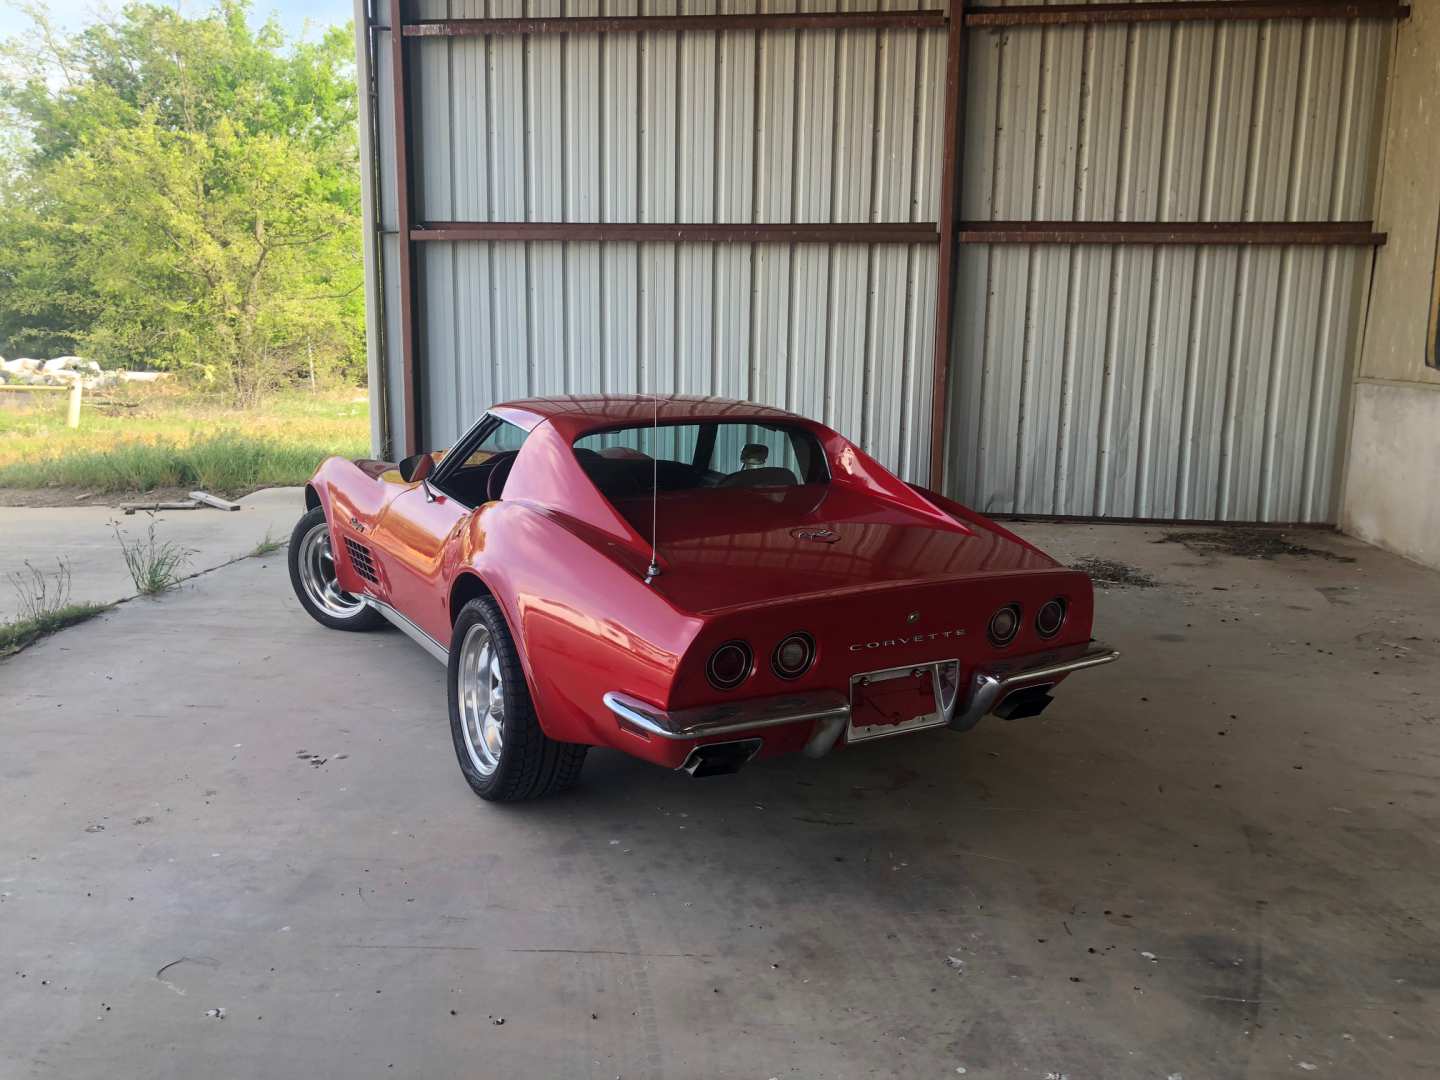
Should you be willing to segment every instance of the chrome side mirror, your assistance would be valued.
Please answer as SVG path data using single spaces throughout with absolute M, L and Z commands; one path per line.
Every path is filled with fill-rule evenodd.
M 419 453 L 406 458 L 399 462 L 397 469 L 403 481 L 407 483 L 412 483 L 424 481 L 434 469 L 434 459 L 430 453 Z

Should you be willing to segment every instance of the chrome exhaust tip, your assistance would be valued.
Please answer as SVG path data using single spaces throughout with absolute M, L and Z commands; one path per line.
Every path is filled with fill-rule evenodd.
M 736 773 L 758 753 L 764 741 L 758 737 L 739 740 L 701 745 L 693 748 L 680 769 L 697 778 Z

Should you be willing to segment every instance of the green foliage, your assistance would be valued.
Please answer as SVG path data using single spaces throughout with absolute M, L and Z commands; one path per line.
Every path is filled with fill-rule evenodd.
M 265 535 L 249 553 L 248 557 L 263 557 L 274 553 L 286 547 L 289 541 L 283 539 L 276 539 L 268 529 Z
M 269 395 L 259 408 L 241 408 L 198 393 L 146 387 L 98 404 L 86 414 L 79 430 L 65 427 L 65 395 L 23 395 L 25 402 L 0 400 L 0 488 L 72 487 L 93 493 L 140 492 L 159 488 L 204 489 L 216 494 L 242 495 L 258 487 L 302 484 L 326 456 L 365 457 L 369 452 L 368 404 L 352 390 L 314 393 L 298 389 Z
M 28 559 L 24 561 L 25 570 L 7 574 L 7 578 L 16 596 L 21 618 L 39 620 L 69 605 L 71 594 L 71 572 L 68 562 L 61 558 L 57 558 L 57 569 L 50 573 L 34 566 Z
M 155 595 L 173 588 L 182 580 L 181 569 L 190 559 L 194 552 L 171 541 L 160 541 L 156 534 L 156 522 L 153 513 L 145 537 L 131 540 L 125 536 L 118 522 L 111 523 L 133 583 L 140 595 Z
M 0 624 L 0 658 L 10 656 L 28 646 L 40 638 L 74 624 L 85 621 L 109 609 L 113 605 L 87 602 L 67 604 L 59 608 L 48 610 L 38 616 L 26 617 Z
M 319 43 L 287 42 L 275 22 L 252 31 L 243 0 L 219 0 L 209 13 L 193 19 L 163 5 L 131 4 L 116 18 L 68 37 L 54 33 L 39 10 L 30 11 L 38 29 L 30 40 L 9 43 L 0 62 L 0 232 L 0 354 L 78 352 L 108 365 L 172 370 L 245 401 L 312 371 L 358 377 L 363 371 L 363 306 L 356 97 L 349 28 L 333 28 Z
M 283 442 L 231 432 L 223 432 L 184 444 L 165 441 L 120 443 L 106 449 L 77 451 L 41 461 L 0 466 L 0 487 L 33 489 L 56 485 L 81 488 L 98 493 L 146 492 L 163 488 L 198 488 L 221 495 L 240 494 L 268 486 L 294 486 L 304 484 L 332 449 L 308 442 Z M 364 443 L 352 447 L 352 458 L 364 455 Z

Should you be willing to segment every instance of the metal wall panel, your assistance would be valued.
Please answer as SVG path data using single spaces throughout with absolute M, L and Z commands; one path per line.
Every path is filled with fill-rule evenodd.
M 1334 521 L 1341 412 L 1372 253 L 1361 248 L 1029 246 L 961 248 L 946 485 L 963 499 L 989 511 L 1205 519 Z M 966 219 L 1155 220 L 1342 220 L 1370 218 L 1390 22 L 1293 21 L 1111 25 L 1013 29 L 970 33 L 962 212 Z
M 1371 253 L 1361 248 L 960 247 L 946 489 L 985 510 L 1093 515 L 1292 520 L 1332 520 L 1340 420 Z M 418 220 L 869 222 L 938 219 L 945 34 L 934 30 L 703 32 L 410 40 L 416 207 Z M 912 480 L 927 474 L 937 266 L 934 246 L 428 242 L 417 246 L 418 365 L 426 443 L 446 444 L 489 402 L 536 393 L 667 390 L 751 398 L 825 419 Z M 973 219 L 1185 220 L 1368 219 L 1390 23 L 1313 21 L 1104 25 L 971 31 L 968 42 L 962 217 Z M 420 0 L 410 14 L 423 18 L 910 8 L 909 0 L 803 3 L 679 0 Z M 376 64 L 383 304 L 390 431 L 402 427 L 390 72 Z
M 911 427 L 928 417 L 936 249 L 889 245 L 843 245 L 818 249 L 832 265 L 820 271 L 789 267 L 790 280 L 812 279 L 800 301 L 758 295 L 787 280 L 774 272 L 780 258 L 798 264 L 808 252 L 764 245 L 539 243 L 428 242 L 418 247 L 423 403 L 431 442 L 446 446 L 488 405 L 507 398 L 566 393 L 671 391 L 728 396 L 774 403 L 823 420 L 859 439 L 890 465 L 919 478 L 928 459 L 928 440 Z M 566 264 L 604 267 L 580 289 L 550 294 L 525 281 L 562 281 Z M 747 299 L 737 310 L 721 297 L 726 293 Z
M 410 39 L 410 58 L 417 220 L 628 222 L 868 222 L 933 220 L 938 214 L 944 33 L 917 30 L 747 31 L 434 39 Z M 611 243 L 560 243 L 428 242 L 417 246 L 422 414 L 428 443 L 445 444 L 494 400 L 544 393 L 670 391 L 741 397 L 786 407 L 831 423 L 908 477 L 923 478 L 928 460 L 936 253 L 934 246 Z M 411 18 L 912 8 L 910 1 L 803 4 L 657 0 L 641 4 L 592 0 L 421 0 Z M 386 221 L 393 221 L 393 151 L 381 167 L 388 189 Z M 387 277 L 387 309 L 398 305 L 398 286 Z

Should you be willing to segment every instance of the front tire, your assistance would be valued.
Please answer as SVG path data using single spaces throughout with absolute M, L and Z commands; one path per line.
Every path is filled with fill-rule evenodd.
M 482 596 L 463 605 L 452 634 L 447 680 L 452 737 L 461 771 L 476 794 L 489 801 L 510 802 L 548 795 L 567 789 L 577 782 L 588 747 L 549 739 L 539 725 L 514 643 L 500 608 L 491 598 Z
M 292 532 L 287 555 L 292 586 L 302 606 L 316 621 L 330 629 L 350 631 L 364 631 L 376 628 L 384 622 L 383 617 L 359 598 L 340 589 L 337 582 L 330 530 L 322 508 L 316 507 L 302 516 Z

